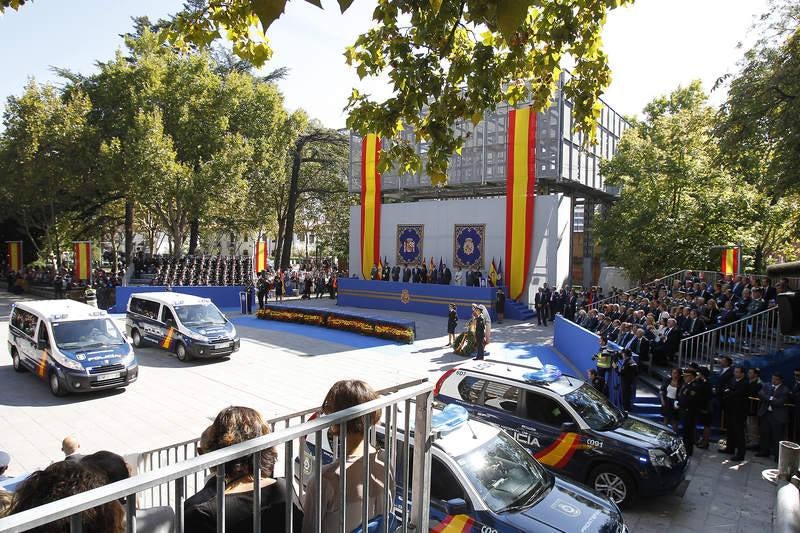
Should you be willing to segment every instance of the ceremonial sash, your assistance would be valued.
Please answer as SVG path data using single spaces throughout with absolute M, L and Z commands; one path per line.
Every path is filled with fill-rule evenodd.
M 379 261 L 381 186 L 380 175 L 377 169 L 381 145 L 381 139 L 374 134 L 369 134 L 362 139 L 362 151 L 361 172 L 362 176 L 361 191 L 361 258 L 362 274 L 364 279 L 370 279 L 372 266 Z
M 535 194 L 535 154 L 536 114 L 531 107 L 509 111 L 508 132 L 508 154 L 506 216 L 506 250 L 505 283 L 508 288 L 508 295 L 513 299 L 519 299 L 526 289 L 528 278 L 531 248 Z

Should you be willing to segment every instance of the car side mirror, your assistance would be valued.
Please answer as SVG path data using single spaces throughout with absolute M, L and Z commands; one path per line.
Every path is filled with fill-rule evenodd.
M 576 430 L 577 426 L 575 422 L 574 422 L 568 421 L 570 422 L 563 422 L 560 427 L 560 428 L 562 432 L 572 432 Z
M 462 498 L 454 498 L 446 501 L 444 505 L 446 514 L 451 515 L 467 514 L 469 510 L 466 501 Z

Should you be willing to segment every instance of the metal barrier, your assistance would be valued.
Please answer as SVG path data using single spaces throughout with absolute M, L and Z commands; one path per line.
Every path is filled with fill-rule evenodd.
M 340 462 L 345 458 L 347 421 L 364 418 L 366 437 L 370 430 L 372 413 L 383 410 L 386 439 L 385 452 L 387 457 L 384 484 L 385 509 L 383 519 L 383 532 L 388 533 L 388 513 L 392 512 L 391 479 L 406 479 L 412 475 L 410 506 L 402 505 L 400 531 L 429 531 L 431 445 L 431 418 L 433 383 L 423 382 L 351 408 L 285 428 L 258 438 L 198 456 L 95 489 L 0 519 L 0 531 L 11 533 L 26 531 L 62 519 L 69 519 L 71 533 L 81 533 L 83 528 L 81 512 L 123 498 L 127 499 L 127 532 L 136 533 L 136 494 L 166 485 L 172 489 L 175 513 L 175 532 L 183 533 L 187 478 L 210 471 L 215 471 L 217 479 L 217 532 L 225 532 L 224 487 L 225 465 L 228 461 L 251 456 L 254 469 L 254 509 L 260 509 L 260 453 L 283 444 L 284 476 L 293 486 L 295 450 L 301 451 L 295 442 L 312 434 L 316 443 L 321 443 L 324 431 L 336 425 L 343 437 L 338 455 Z M 411 427 L 412 410 L 415 444 L 410 466 L 408 453 L 402 454 L 401 471 L 391 478 L 391 463 L 398 445 L 408 452 L 410 445 L 410 431 L 404 431 L 398 439 L 398 422 L 401 414 L 405 416 L 405 428 Z M 305 516 L 303 520 L 315 520 L 314 531 L 321 532 L 322 453 L 316 453 L 312 473 L 318 491 L 315 516 Z M 341 469 L 338 508 L 344 511 L 346 502 L 346 469 Z M 292 533 L 292 504 L 295 499 L 294 490 L 289 490 L 286 531 Z M 362 515 L 365 521 L 371 518 L 368 514 L 368 498 L 365 494 L 362 504 Z M 370 446 L 364 446 L 365 480 L 370 478 L 367 456 Z M 253 532 L 260 532 L 260 513 L 253 514 Z M 343 512 L 337 532 L 346 533 Z M 400 501 L 409 502 L 406 483 Z
M 778 307 L 774 306 L 761 312 L 742 318 L 724 326 L 713 329 L 682 339 L 680 343 L 678 364 L 680 368 L 692 361 L 702 365 L 708 365 L 713 369 L 716 358 L 727 355 L 743 354 L 770 353 L 782 347 L 788 339 L 779 332 L 778 323 Z

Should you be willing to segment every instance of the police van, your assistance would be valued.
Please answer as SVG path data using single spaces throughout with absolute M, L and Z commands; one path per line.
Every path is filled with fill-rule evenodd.
M 450 405 L 433 410 L 431 422 L 430 530 L 476 533 L 580 532 L 587 533 L 628 533 L 618 506 L 607 498 L 551 473 L 540 464 L 518 443 L 499 427 L 471 419 L 462 406 Z M 312 479 L 316 449 L 314 436 L 309 436 L 305 443 L 302 469 L 304 481 Z M 403 490 L 403 476 L 397 475 L 395 479 L 395 512 L 389 525 L 397 526 L 404 506 L 410 507 L 411 501 L 404 501 L 403 494 L 411 494 Z M 323 437 L 323 463 L 328 464 L 334 460 L 336 450 L 327 435 Z M 395 472 L 404 472 L 403 446 L 397 446 L 393 453 L 396 457 Z M 376 427 L 376 443 L 385 449 L 386 425 Z M 412 416 L 409 438 L 409 471 L 413 462 L 414 434 Z M 405 440 L 403 424 L 398 422 L 396 443 Z M 399 407 L 397 420 L 401 422 L 403 408 Z
M 155 345 L 174 353 L 180 361 L 187 362 L 194 358 L 217 358 L 227 356 L 238 350 L 240 346 L 240 340 L 233 325 L 209 299 L 191 295 L 172 292 L 133 293 L 128 300 L 126 319 L 126 331 L 132 340 L 134 346 Z
M 53 395 L 58 396 L 74 393 L 124 387 L 138 378 L 138 367 L 133 348 L 105 311 L 73 300 L 54 300 L 19 302 L 14 304 L 10 317 L 8 343 L 14 369 L 18 372 L 30 371 L 47 382 Z
M 649 496 L 671 491 L 685 478 L 688 461 L 683 441 L 670 428 L 623 412 L 589 384 L 577 378 L 565 375 L 552 365 L 531 366 L 501 361 L 495 362 L 483 360 L 467 362 L 444 373 L 435 387 L 436 400 L 445 404 L 458 404 L 466 408 L 472 416 L 502 427 L 543 464 L 578 481 L 583 482 L 621 505 L 629 503 L 636 496 Z

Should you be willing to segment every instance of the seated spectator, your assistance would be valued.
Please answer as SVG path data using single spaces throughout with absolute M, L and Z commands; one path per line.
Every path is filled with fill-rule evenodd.
M 64 460 L 71 461 L 80 461 L 83 455 L 77 453 L 80 448 L 80 444 L 74 436 L 68 436 L 63 439 L 62 444 L 62 451 L 65 456 Z
M 752 299 L 747 307 L 745 316 L 750 316 L 761 312 L 767 309 L 767 302 L 763 298 L 761 289 L 754 289 L 752 292 Z
M 732 301 L 730 300 L 725 302 L 723 309 L 718 316 L 717 322 L 719 326 L 723 326 L 733 322 L 737 319 L 737 314 Z
M 664 332 L 654 344 L 651 348 L 655 362 L 664 362 L 673 359 L 679 348 L 681 337 L 681 333 L 677 326 L 677 321 L 671 318 L 667 322 L 667 326 Z
M 85 456 L 80 460 L 81 464 L 106 476 L 108 484 L 130 478 L 130 467 L 120 455 L 107 451 L 100 451 L 93 454 Z M 137 533 L 171 533 L 174 529 L 174 510 L 168 506 L 160 506 L 145 509 L 137 510 L 136 517 Z M 124 497 L 120 502 L 124 506 L 126 504 Z
M 345 512 L 345 531 L 351 532 L 362 525 L 362 495 L 366 481 L 364 477 L 364 453 L 367 446 L 370 476 L 369 487 L 368 515 L 373 518 L 380 516 L 385 512 L 385 490 L 393 490 L 394 484 L 391 474 L 388 488 L 384 485 L 385 473 L 387 466 L 382 453 L 363 441 L 364 429 L 364 417 L 347 422 L 345 439 L 346 445 L 346 506 L 343 511 L 340 507 L 340 474 L 341 466 L 337 460 L 323 467 L 321 488 L 316 485 L 315 480 L 309 482 L 303 506 L 305 518 L 303 526 L 303 533 L 314 533 L 316 512 L 320 513 L 322 532 L 338 531 L 341 512 Z M 332 414 L 377 399 L 377 393 L 366 383 L 359 380 L 344 380 L 334 384 L 329 391 L 322 406 L 322 414 Z M 380 411 L 375 411 L 372 417 L 371 424 L 377 424 L 380 420 Z M 316 509 L 317 493 L 321 490 L 321 509 Z M 335 425 L 328 430 L 334 435 L 338 435 L 339 426 Z M 395 501 L 391 496 L 388 501 Z
M 52 464 L 45 469 L 33 473 L 18 487 L 10 514 L 18 513 L 93 489 L 101 487 L 107 483 L 106 476 L 75 461 L 61 461 Z M 125 530 L 123 508 L 117 500 L 81 512 L 83 531 L 87 533 L 121 533 Z M 30 530 L 37 533 L 66 533 L 70 531 L 69 518 L 64 518 Z
M 699 334 L 706 330 L 705 323 L 699 317 L 697 309 L 691 309 L 689 312 L 688 317 L 683 323 L 683 328 L 684 336 L 691 336 Z
M 225 522 L 227 531 L 252 531 L 254 474 L 251 457 L 243 457 L 225 463 Z M 204 434 L 205 442 L 201 442 L 203 452 L 209 452 L 253 439 L 270 433 L 269 427 L 258 412 L 250 408 L 233 406 L 222 410 Z M 273 478 L 274 465 L 278 455 L 274 449 L 261 451 L 261 532 L 279 532 L 285 531 L 285 508 L 287 504 L 291 505 L 291 483 Z M 217 510 L 216 477 L 212 477 L 202 490 L 186 501 L 184 522 L 186 531 L 197 532 L 216 532 Z M 294 528 L 300 530 L 302 519 L 301 512 L 294 508 Z

